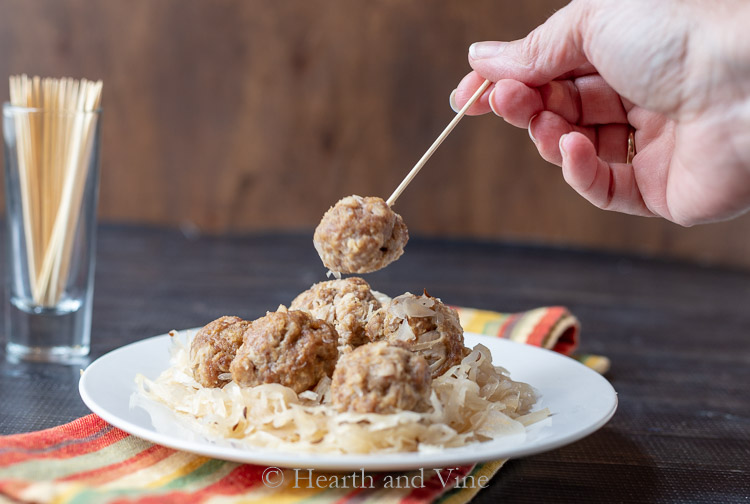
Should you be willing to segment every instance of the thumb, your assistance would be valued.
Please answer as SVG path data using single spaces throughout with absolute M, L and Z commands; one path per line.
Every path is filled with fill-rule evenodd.
M 583 50 L 583 32 L 587 19 L 587 6 L 582 0 L 575 0 L 557 12 L 543 24 L 539 26 L 523 39 L 510 42 L 479 42 L 472 44 L 469 50 L 469 63 L 481 76 L 494 82 L 504 79 L 513 79 L 531 86 L 541 86 L 585 64 L 587 60 Z

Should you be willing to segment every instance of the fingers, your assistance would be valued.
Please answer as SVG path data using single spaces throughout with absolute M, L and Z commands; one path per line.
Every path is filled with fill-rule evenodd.
M 576 131 L 588 137 L 592 142 L 595 141 L 595 131 L 591 128 L 585 128 L 574 126 L 558 115 L 548 111 L 544 111 L 539 114 L 531 118 L 528 125 L 529 135 L 534 142 L 542 158 L 551 163 L 561 166 L 562 162 L 562 158 L 559 148 L 559 140 L 562 135 Z
M 577 100 L 579 107 L 579 116 L 577 122 L 584 124 L 605 124 L 616 123 L 627 124 L 626 111 L 620 96 L 599 74 L 576 77 L 573 83 L 574 90 L 578 93 Z M 571 100 L 576 99 L 572 96 Z
M 594 143 L 598 156 L 604 161 L 608 163 L 625 163 L 627 158 L 628 144 L 628 138 L 630 131 L 630 126 L 622 124 L 610 124 L 608 125 L 600 126 L 596 128 L 596 142 Z
M 627 145 L 629 130 L 628 125 L 614 124 L 603 125 L 594 127 L 571 124 L 562 117 L 549 111 L 544 111 L 530 119 L 528 126 L 530 135 L 541 155 L 547 161 L 560 166 L 562 162 L 559 146 L 559 140 L 562 135 L 572 132 L 578 132 L 587 137 L 598 155 L 606 163 L 625 163 L 627 155 Z
M 537 89 L 531 88 L 520 82 L 507 79 L 496 82 L 494 89 L 488 98 L 492 110 L 498 115 L 502 117 L 509 123 L 516 127 L 525 128 L 527 127 L 532 116 L 539 114 L 545 107 L 540 93 Z
M 510 42 L 479 42 L 471 45 L 469 52 L 469 63 L 480 75 L 495 82 L 505 79 L 513 79 L 535 87 L 545 84 L 584 65 L 587 61 L 583 48 L 583 32 L 587 23 L 586 8 L 583 2 L 575 0 L 557 12 L 523 39 Z
M 486 80 L 475 72 L 471 72 L 464 77 L 455 90 L 451 93 L 450 100 L 450 106 L 455 112 L 459 111 L 480 87 Z M 491 85 L 483 94 L 480 98 L 476 100 L 466 113 L 466 115 L 480 115 L 485 114 L 491 111 L 489 103 L 489 96 L 493 88 Z
M 586 136 L 574 132 L 560 137 L 559 148 L 562 158 L 562 170 L 564 178 L 568 184 L 582 196 L 596 206 L 602 209 L 643 216 L 650 216 L 654 215 L 645 205 L 635 177 L 632 165 L 621 163 L 607 163 L 597 156 L 593 143 Z
M 548 110 L 559 115 L 571 123 L 582 125 L 591 125 L 617 123 L 628 124 L 626 113 L 621 97 L 598 75 L 589 75 L 569 80 L 556 80 L 535 89 L 515 80 L 501 80 L 496 83 L 494 92 L 489 97 L 489 104 L 496 113 L 515 126 L 524 127 L 528 124 L 530 117 L 544 110 Z
M 530 118 L 544 110 L 548 110 L 562 117 L 571 124 L 586 125 L 611 124 L 628 124 L 626 105 L 619 95 L 598 75 L 588 75 L 568 80 L 555 80 L 537 88 L 530 87 L 516 80 L 506 79 L 496 82 L 494 88 L 490 88 L 470 110 L 473 115 L 486 113 L 491 110 L 516 127 L 527 127 Z M 483 81 L 479 75 L 473 72 L 464 78 L 452 96 L 452 106 L 456 111 L 464 104 Z

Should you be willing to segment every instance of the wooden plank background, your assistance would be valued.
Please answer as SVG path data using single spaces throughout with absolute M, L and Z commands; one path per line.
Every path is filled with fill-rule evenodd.
M 105 83 L 100 219 L 181 226 L 212 233 L 312 228 L 332 202 L 350 193 L 387 196 L 451 118 L 448 95 L 468 69 L 466 50 L 473 40 L 520 38 L 566 2 L 559 0 L 376 0 L 364 1 L 298 0 L 0 0 L 0 96 L 8 97 L 6 75 L 18 73 L 103 79 Z M 662 221 L 603 212 L 587 204 L 564 183 L 557 168 L 541 160 L 524 130 L 515 129 L 494 116 L 464 119 L 396 204 L 413 234 L 489 238 L 631 251 L 750 267 L 750 215 L 731 222 L 684 229 Z

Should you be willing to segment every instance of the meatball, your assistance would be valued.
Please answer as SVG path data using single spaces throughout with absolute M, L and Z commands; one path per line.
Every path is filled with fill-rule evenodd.
M 437 299 L 425 293 L 422 297 L 407 293 L 395 298 L 372 316 L 365 327 L 368 338 L 373 341 L 384 340 L 394 343 L 399 343 L 424 357 L 429 365 L 432 377 L 436 378 L 461 361 L 468 352 L 464 345 L 463 332 L 457 312 Z
M 390 208 L 383 199 L 375 197 L 361 197 L 356 195 L 343 198 L 325 213 L 314 234 L 314 245 L 325 266 L 335 272 L 362 274 L 379 270 L 400 257 L 408 240 L 408 231 L 401 217 Z
M 321 282 L 314 285 L 309 289 L 296 297 L 290 305 L 291 309 L 307 311 L 317 318 L 334 325 L 339 337 L 338 342 L 340 350 L 361 345 L 369 341 L 365 333 L 365 324 L 372 313 L 381 308 L 381 304 L 374 296 L 368 283 L 360 277 L 352 277 L 346 279 Z
M 196 334 L 191 343 L 189 355 L 191 368 L 195 379 L 202 385 L 206 387 L 220 387 L 227 383 L 229 379 L 220 379 L 219 376 L 229 372 L 230 365 L 243 341 L 243 335 L 250 322 L 235 316 L 224 316 L 206 325 Z
M 331 385 L 331 399 L 334 407 L 340 411 L 350 411 L 360 413 L 375 413 L 388 414 L 401 410 L 424 411 L 428 409 L 431 389 L 431 378 L 428 365 L 424 358 L 400 346 L 391 345 L 386 342 L 376 342 L 361 346 L 341 357 L 335 369 Z
M 277 311 L 253 321 L 244 334 L 244 340 L 231 364 L 230 369 L 234 381 L 242 386 L 254 386 L 265 383 L 277 383 L 291 388 L 298 393 L 314 387 L 323 377 L 332 375 L 338 357 L 337 342 L 338 338 L 335 329 L 327 322 L 313 318 L 310 314 L 302 311 Z

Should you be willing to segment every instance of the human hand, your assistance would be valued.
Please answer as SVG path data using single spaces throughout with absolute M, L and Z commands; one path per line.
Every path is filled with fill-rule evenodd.
M 704 1 L 574 0 L 521 40 L 510 42 L 481 42 L 470 46 L 469 62 L 474 70 L 463 79 L 450 99 L 455 107 L 461 107 L 486 78 L 496 83 L 468 111 L 474 115 L 493 111 L 512 125 L 528 129 L 543 159 L 562 167 L 565 181 L 592 204 L 604 209 L 645 216 L 660 216 L 684 226 L 731 218 L 750 209 L 750 31 L 750 4 L 741 0 Z M 637 153 L 630 164 L 625 163 L 630 128 L 634 128 Z

